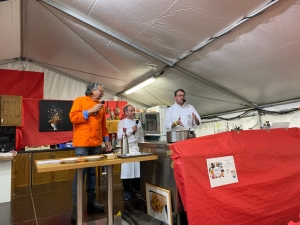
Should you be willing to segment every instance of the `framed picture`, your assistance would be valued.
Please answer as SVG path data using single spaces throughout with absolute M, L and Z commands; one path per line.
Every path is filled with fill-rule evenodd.
M 147 213 L 157 219 L 166 223 L 167 224 L 172 225 L 173 223 L 172 213 L 171 202 L 171 195 L 169 190 L 165 189 L 146 183 L 146 197 L 147 209 Z
M 71 109 L 73 102 L 74 101 L 54 100 L 40 100 L 39 103 L 39 131 L 42 132 L 46 132 L 67 131 L 71 131 L 73 130 L 73 126 L 69 118 L 69 113 Z

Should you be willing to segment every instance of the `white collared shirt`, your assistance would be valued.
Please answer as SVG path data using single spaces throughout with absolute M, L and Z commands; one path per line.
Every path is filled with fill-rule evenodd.
M 184 127 L 188 128 L 192 131 L 194 131 L 194 126 L 198 127 L 201 123 L 201 119 L 200 117 L 193 106 L 189 104 L 184 103 L 182 106 L 178 105 L 175 101 L 175 104 L 174 104 L 167 109 L 166 117 L 165 126 L 167 130 L 171 130 L 172 123 L 173 123 L 179 119 L 179 116 Z M 197 126 L 193 120 L 192 113 L 194 113 L 198 119 L 199 121 L 199 125 Z
M 135 120 L 127 119 L 129 118 L 125 118 L 121 120 L 120 120 L 118 124 L 118 131 L 117 135 L 118 139 L 122 139 L 123 129 L 123 128 L 127 128 L 126 132 L 129 145 L 129 147 L 133 147 L 133 146 L 137 147 L 139 142 L 144 142 L 143 131 L 143 130 L 140 123 L 137 124 L 138 129 L 137 130 L 134 135 L 133 132 L 132 127 L 135 126 L 136 122 Z

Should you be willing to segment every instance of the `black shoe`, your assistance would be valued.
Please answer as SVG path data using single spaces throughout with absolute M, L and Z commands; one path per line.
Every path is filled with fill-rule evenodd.
M 87 210 L 87 212 L 104 212 L 105 208 L 105 206 L 101 204 L 96 200 L 96 195 L 94 194 L 90 194 L 92 195 L 88 195 Z
M 72 209 L 71 220 L 71 222 L 76 222 L 77 220 L 77 207 L 74 205 Z
M 131 199 L 131 195 L 130 192 L 126 191 L 124 193 L 124 200 L 127 201 Z
M 134 190 L 133 191 L 134 195 L 137 197 L 141 197 L 141 195 L 140 191 Z

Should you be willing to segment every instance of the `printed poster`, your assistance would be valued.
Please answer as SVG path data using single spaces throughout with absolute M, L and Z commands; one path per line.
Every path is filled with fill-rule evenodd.
M 238 178 L 236 169 L 233 156 L 228 156 L 224 157 L 212 158 L 206 160 L 207 162 L 208 175 L 209 177 L 211 188 L 217 187 L 219 186 L 226 185 L 238 182 Z

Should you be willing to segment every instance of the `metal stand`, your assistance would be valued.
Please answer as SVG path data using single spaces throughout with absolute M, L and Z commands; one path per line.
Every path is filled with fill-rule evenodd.
M 98 180 L 98 190 L 100 187 L 102 173 L 102 166 L 97 166 L 98 174 L 98 178 L 97 176 Z
M 107 221 L 107 225 L 112 225 L 114 224 L 113 207 L 113 165 L 108 165 L 107 168 L 107 184 L 108 202 L 108 210 Z
M 77 225 L 82 225 L 83 223 L 83 206 L 82 202 L 83 196 L 83 170 L 82 168 L 78 168 L 77 170 L 76 168 L 77 185 L 77 200 L 76 198 L 77 204 Z

